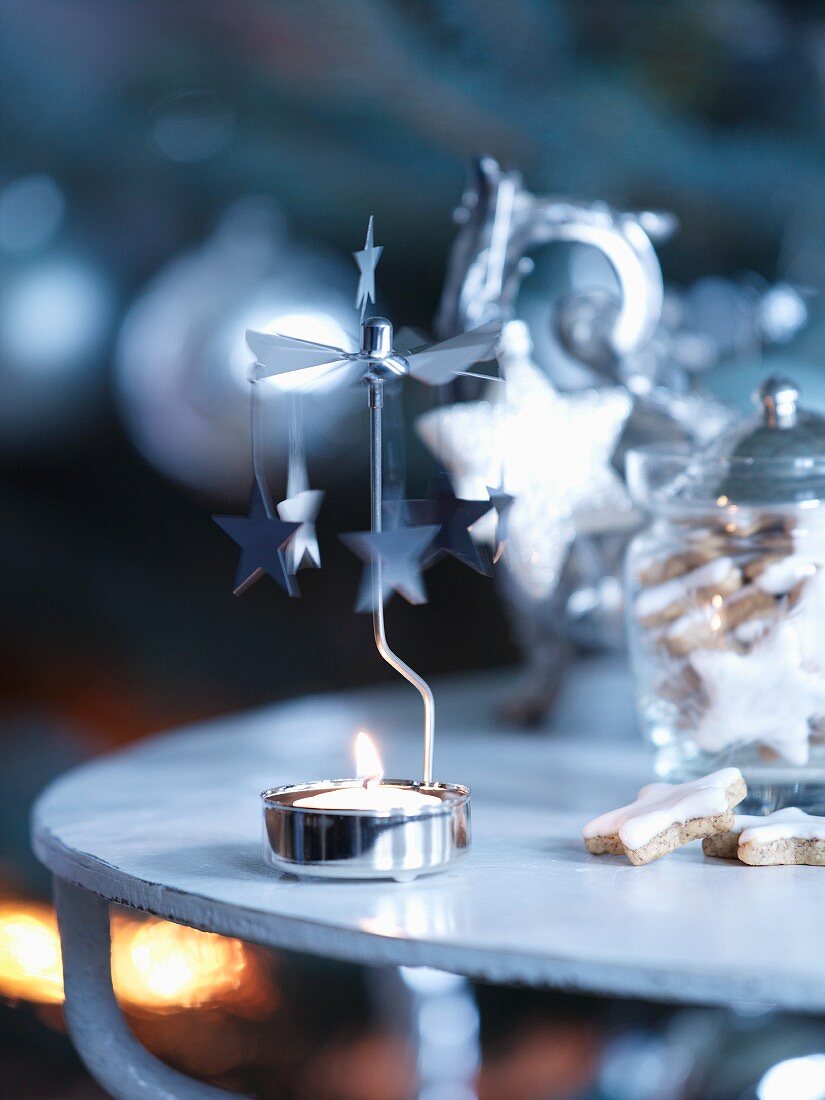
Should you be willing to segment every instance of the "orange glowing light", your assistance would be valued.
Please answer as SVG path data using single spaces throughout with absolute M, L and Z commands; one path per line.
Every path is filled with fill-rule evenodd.
M 157 1015 L 191 1008 L 217 1006 L 233 1007 L 243 1015 L 254 1015 L 278 1002 L 273 988 L 262 972 L 258 958 L 240 941 L 153 918 L 145 919 L 116 914 L 112 919 L 112 977 L 117 996 L 127 1009 L 143 1009 Z M 43 1004 L 61 1004 L 64 1000 L 60 943 L 55 913 L 47 904 L 29 901 L 8 901 L 0 905 L 0 998 Z
M 44 903 L 0 903 L 0 996 L 13 1000 L 23 999 L 40 1004 L 60 1004 L 63 1000 L 62 965 L 56 918 L 51 908 Z
M 249 975 L 249 957 L 241 941 L 154 919 L 139 921 L 117 916 L 113 921 L 112 973 L 114 986 L 120 1000 L 126 1004 L 161 1012 L 228 1002 L 238 996 Z

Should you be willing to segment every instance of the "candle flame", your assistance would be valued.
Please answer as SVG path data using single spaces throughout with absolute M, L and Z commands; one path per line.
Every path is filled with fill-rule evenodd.
M 372 739 L 363 731 L 358 731 L 355 744 L 356 774 L 358 779 L 363 781 L 364 787 L 380 784 L 384 774 L 382 762 Z

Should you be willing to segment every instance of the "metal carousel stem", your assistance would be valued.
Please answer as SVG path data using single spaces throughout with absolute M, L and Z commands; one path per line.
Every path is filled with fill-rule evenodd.
M 376 553 L 372 565 L 373 605 L 372 609 L 375 644 L 381 657 L 420 693 L 424 707 L 424 736 L 422 778 L 425 783 L 430 783 L 432 778 L 435 708 L 433 693 L 426 681 L 391 650 L 386 638 L 383 601 L 382 564 L 380 557 Z M 382 447 L 382 414 L 384 399 L 384 379 L 367 378 L 368 384 L 370 419 L 371 528 L 374 533 L 381 533 L 383 526 Z

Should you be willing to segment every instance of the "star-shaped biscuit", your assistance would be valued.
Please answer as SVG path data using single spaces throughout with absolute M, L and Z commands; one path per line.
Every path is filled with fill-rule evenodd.
M 498 485 L 516 499 L 508 515 L 508 559 L 514 575 L 535 598 L 548 595 L 556 588 L 569 545 L 577 533 L 590 533 L 627 526 L 633 514 L 630 499 L 610 460 L 632 404 L 625 390 L 614 388 L 563 394 L 556 391 L 521 344 L 507 351 L 508 325 L 501 359 L 505 382 L 492 385 L 489 399 L 437 408 L 418 419 L 418 431 L 425 443 L 450 471 L 457 494 L 464 499 L 485 499 L 488 485 Z M 491 522 L 489 536 L 492 541 L 496 529 Z
M 770 748 L 790 763 L 801 765 L 808 763 L 811 722 L 825 715 L 825 682 L 820 674 L 808 671 L 803 665 L 802 649 L 792 619 L 779 624 L 745 654 L 732 649 L 699 648 L 690 655 L 690 663 L 700 678 L 708 703 L 693 732 L 697 745 L 707 752 L 718 752 L 738 743 L 757 742 Z
M 688 842 L 730 830 L 734 821 L 733 808 L 746 797 L 747 790 L 742 776 L 738 768 L 726 768 L 682 784 L 655 783 L 642 787 L 633 803 L 601 815 L 584 825 L 583 836 L 586 847 L 593 854 L 625 854 L 634 865 L 641 865 L 658 859 Z

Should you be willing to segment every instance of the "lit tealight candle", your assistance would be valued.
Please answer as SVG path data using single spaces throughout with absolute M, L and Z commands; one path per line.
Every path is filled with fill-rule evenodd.
M 383 770 L 380 758 L 369 736 L 363 732 L 359 732 L 356 741 L 356 773 L 361 782 L 348 787 L 340 787 L 296 800 L 293 804 L 296 808 L 328 810 L 354 810 L 377 811 L 399 810 L 405 812 L 412 812 L 441 805 L 441 800 L 435 796 L 391 785 L 382 785 Z

